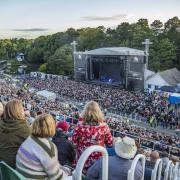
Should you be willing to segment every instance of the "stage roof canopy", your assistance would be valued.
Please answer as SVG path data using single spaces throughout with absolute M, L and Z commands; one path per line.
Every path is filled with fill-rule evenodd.
M 86 51 L 82 54 L 91 55 L 126 55 L 135 56 L 133 55 L 138 56 L 145 56 L 145 52 L 141 50 L 131 48 L 125 47 L 108 47 L 106 48 L 100 48 L 88 51 Z

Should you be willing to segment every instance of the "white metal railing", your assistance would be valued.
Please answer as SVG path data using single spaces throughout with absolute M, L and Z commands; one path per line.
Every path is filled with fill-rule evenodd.
M 74 180 L 82 180 L 82 173 L 84 165 L 89 156 L 94 152 L 101 152 L 102 154 L 102 179 L 104 180 L 108 180 L 108 155 L 107 150 L 103 147 L 95 145 L 93 146 L 92 146 L 86 149 L 83 153 L 78 161 L 77 165 L 72 177 L 73 179 Z
M 177 180 L 180 179 L 180 167 L 178 167 L 177 178 Z
M 172 163 L 172 161 L 168 161 L 167 165 L 166 166 L 164 176 L 164 180 L 168 180 L 169 176 L 170 167 Z
M 162 165 L 162 160 L 160 159 L 158 159 L 155 164 L 153 171 L 152 169 L 151 180 L 160 180 L 161 179 Z
M 170 180 L 174 180 L 173 175 L 174 164 L 172 162 L 169 169 L 169 175 L 168 179 Z
M 178 171 L 179 169 L 180 170 L 179 168 L 178 170 L 179 165 L 179 163 L 177 161 L 176 164 L 173 169 L 172 180 L 178 180 Z M 179 176 L 179 178 L 180 178 L 180 177 Z
M 138 155 L 137 154 L 133 161 L 131 165 L 131 167 L 128 172 L 128 176 L 127 180 L 134 180 L 134 175 L 137 163 L 140 161 L 141 161 L 142 168 L 142 172 L 143 172 L 142 176 L 140 180 L 144 180 L 145 165 L 145 160 L 146 162 L 145 156 L 141 154 Z

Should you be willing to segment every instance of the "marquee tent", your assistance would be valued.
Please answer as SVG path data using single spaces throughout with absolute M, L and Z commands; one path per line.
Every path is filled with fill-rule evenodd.
M 41 90 L 43 91 L 39 91 L 38 90 L 37 95 L 42 97 L 48 100 L 55 101 L 56 98 L 56 94 L 52 92 L 45 90 Z

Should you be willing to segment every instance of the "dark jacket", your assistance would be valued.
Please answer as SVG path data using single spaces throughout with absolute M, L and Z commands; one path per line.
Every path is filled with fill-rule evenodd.
M 18 150 L 20 146 L 24 141 L 30 134 L 30 128 L 26 121 L 8 120 L 9 121 L 0 120 L 0 161 L 4 161 L 9 165 L 14 168 L 15 168 L 16 160 L 16 155 Z
M 116 155 L 117 156 L 109 156 L 108 171 L 108 180 L 126 180 L 128 175 L 128 170 L 131 168 L 132 160 L 128 160 L 121 158 Z M 101 158 L 93 164 L 88 170 L 86 175 L 88 175 L 85 177 L 89 180 L 102 180 L 102 158 Z M 140 180 L 142 176 L 143 172 L 142 171 L 142 167 L 139 162 L 136 167 L 135 172 L 134 180 Z
M 150 161 L 146 161 L 145 167 L 150 169 L 154 169 L 155 163 L 155 162 Z
M 55 136 L 54 136 L 52 141 L 56 144 L 58 151 L 58 158 L 61 165 L 67 165 L 72 166 L 72 163 L 75 159 L 75 149 L 72 143 L 68 140 L 68 136 L 62 131 L 61 130 L 57 130 Z

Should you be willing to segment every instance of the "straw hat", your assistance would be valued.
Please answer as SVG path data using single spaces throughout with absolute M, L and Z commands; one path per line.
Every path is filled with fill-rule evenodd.
M 134 139 L 127 137 L 123 137 L 125 138 L 119 139 L 115 142 L 115 151 L 118 156 L 125 159 L 130 159 L 134 158 L 135 155 L 137 151 L 137 149 Z

